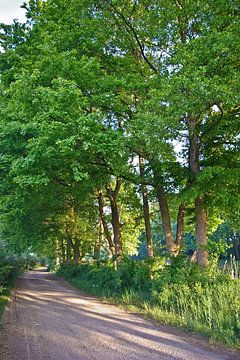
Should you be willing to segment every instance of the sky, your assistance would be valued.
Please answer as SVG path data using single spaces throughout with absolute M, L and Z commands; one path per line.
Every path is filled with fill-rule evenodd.
M 12 23 L 13 19 L 18 19 L 20 22 L 24 22 L 25 18 L 25 10 L 19 7 L 23 4 L 24 0 L 0 0 L 0 23 L 8 23 L 8 24 Z M 24 1 L 27 2 L 26 0 Z

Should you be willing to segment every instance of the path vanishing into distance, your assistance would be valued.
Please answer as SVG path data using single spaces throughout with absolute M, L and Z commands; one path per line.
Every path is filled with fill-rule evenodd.
M 3 328 L 0 334 L 0 360 L 7 360 L 126 360 L 186 360 L 190 359 L 197 360 L 210 360 L 237 359 L 236 354 L 214 350 L 210 350 L 205 346 L 203 341 L 195 338 L 189 333 L 166 326 L 154 325 L 152 322 L 129 313 L 113 305 L 104 303 L 93 297 L 83 294 L 62 280 L 42 270 L 27 272 L 19 279 L 3 318 Z

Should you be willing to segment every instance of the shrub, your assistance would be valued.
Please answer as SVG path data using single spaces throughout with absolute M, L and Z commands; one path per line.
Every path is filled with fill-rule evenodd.
M 38 263 L 38 258 L 34 255 L 31 254 L 18 256 L 14 254 L 7 254 L 4 247 L 2 243 L 0 245 L 0 286 L 1 292 L 2 292 L 5 285 L 6 285 L 19 275 L 22 271 L 31 269 L 35 267 Z

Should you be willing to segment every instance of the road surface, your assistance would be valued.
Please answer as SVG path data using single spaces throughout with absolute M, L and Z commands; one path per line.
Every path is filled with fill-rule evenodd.
M 202 346 L 202 342 L 193 341 L 191 336 L 184 332 L 172 329 L 166 326 L 158 326 L 140 317 L 126 312 L 113 305 L 105 304 L 93 297 L 82 294 L 63 281 L 44 271 L 32 271 L 25 274 L 20 278 L 4 316 L 3 329 L 0 333 L 0 360 L 7 360 L 150 360 L 223 360 L 236 358 L 233 354 L 219 351 L 211 351 Z

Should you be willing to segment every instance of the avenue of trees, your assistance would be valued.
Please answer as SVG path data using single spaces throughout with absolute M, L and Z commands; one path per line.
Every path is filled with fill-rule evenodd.
M 123 257 L 137 255 L 140 247 L 144 248 L 144 254 L 151 259 L 165 250 L 171 257 L 185 252 L 190 240 L 199 266 L 208 265 L 210 248 L 221 240 L 221 225 L 233 248 L 234 255 L 239 258 L 240 158 L 239 153 L 240 131 L 240 33 L 239 2 L 235 0 L 172 0 L 31 0 L 25 4 L 27 19 L 25 25 L 16 21 L 11 25 L 1 25 L 0 90 L 0 237 L 14 253 L 21 253 L 28 250 L 57 259 L 62 263 L 78 262 L 89 257 L 97 259 L 109 257 L 119 262 Z

